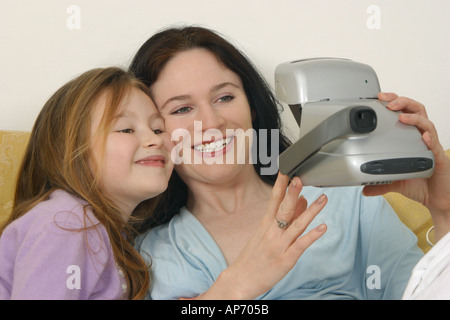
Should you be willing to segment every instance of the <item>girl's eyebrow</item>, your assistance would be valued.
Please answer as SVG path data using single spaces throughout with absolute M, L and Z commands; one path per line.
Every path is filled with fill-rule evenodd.
M 153 114 L 150 116 L 150 119 L 151 121 L 160 120 L 164 122 L 164 117 L 163 119 L 162 115 L 158 112 Z
M 140 115 L 132 111 L 127 111 L 121 112 L 115 116 L 114 116 L 113 120 L 117 120 L 123 118 L 131 117 L 132 118 L 139 118 L 140 116 Z M 149 120 L 152 121 L 160 119 L 164 121 L 164 119 L 159 112 L 157 112 L 150 115 Z
M 116 122 L 121 119 L 123 119 L 130 118 L 134 116 L 134 117 L 137 115 L 134 115 L 131 113 L 127 111 L 123 111 L 119 113 L 114 116 L 112 120 L 115 122 Z
M 225 87 L 230 86 L 234 87 L 238 89 L 240 89 L 242 88 L 238 85 L 234 83 L 230 82 L 225 82 L 214 86 L 210 90 L 212 93 L 220 90 Z M 175 101 L 182 101 L 187 100 L 192 97 L 191 96 L 191 95 L 178 95 L 180 96 L 176 96 L 169 99 L 160 107 L 161 111 L 168 103 Z

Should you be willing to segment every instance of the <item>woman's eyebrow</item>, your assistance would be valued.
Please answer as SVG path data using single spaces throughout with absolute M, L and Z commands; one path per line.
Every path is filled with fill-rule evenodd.
M 169 99 L 159 108 L 162 109 L 168 104 L 171 102 L 176 101 L 182 101 L 187 100 L 192 96 L 188 95 L 178 95 L 180 96 L 176 96 Z
M 238 89 L 240 89 L 242 88 L 238 85 L 234 83 L 230 82 L 226 82 L 219 84 L 213 87 L 212 87 L 210 91 L 213 92 L 218 91 L 225 87 L 230 86 L 234 87 Z

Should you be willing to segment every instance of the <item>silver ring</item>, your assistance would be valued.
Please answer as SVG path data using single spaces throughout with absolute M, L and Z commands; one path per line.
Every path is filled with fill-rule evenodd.
M 283 220 L 280 220 L 276 219 L 277 223 L 279 228 L 283 229 L 287 228 L 287 227 L 289 223 Z

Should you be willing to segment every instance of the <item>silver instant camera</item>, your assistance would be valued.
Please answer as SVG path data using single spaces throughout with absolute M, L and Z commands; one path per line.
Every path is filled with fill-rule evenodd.
M 432 152 L 428 150 L 417 128 L 398 122 L 398 112 L 389 111 L 383 102 L 377 100 L 377 95 L 380 91 L 377 75 L 370 66 L 345 59 L 331 58 L 316 58 L 283 63 L 277 66 L 275 73 L 275 85 L 277 97 L 289 106 L 300 128 L 300 138 L 279 156 L 279 170 L 290 177 L 299 176 L 304 184 L 323 187 L 336 186 L 385 184 L 397 180 L 431 177 L 434 166 L 434 158 Z

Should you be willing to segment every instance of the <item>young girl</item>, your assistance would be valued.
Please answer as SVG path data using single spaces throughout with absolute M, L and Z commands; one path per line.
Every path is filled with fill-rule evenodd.
M 45 105 L 35 123 L 18 178 L 14 206 L 10 218 L 0 229 L 0 299 L 141 299 L 149 289 L 150 279 L 149 271 L 143 259 L 133 247 L 134 228 L 145 214 L 150 214 L 155 203 L 153 198 L 165 190 L 173 168 L 170 158 L 172 143 L 168 134 L 164 132 L 164 123 L 143 85 L 129 74 L 117 68 L 107 68 L 88 71 L 65 85 L 54 94 Z

